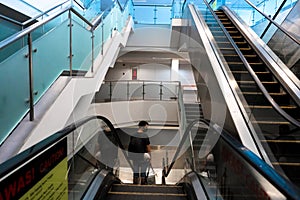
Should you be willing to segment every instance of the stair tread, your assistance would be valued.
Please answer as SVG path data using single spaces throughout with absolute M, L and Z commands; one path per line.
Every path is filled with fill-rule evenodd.
M 244 107 L 248 108 L 261 109 L 273 109 L 273 108 L 272 106 L 260 105 L 249 105 Z M 291 105 L 287 105 L 285 106 L 280 106 L 280 108 L 285 109 L 297 109 L 297 106 Z
M 160 184 L 152 185 L 144 185 L 128 184 L 113 184 L 116 186 L 132 187 L 143 187 L 148 188 L 153 187 L 151 188 L 155 187 L 154 188 L 156 187 L 165 188 L 182 188 L 181 186 L 173 185 L 158 185 Z
M 257 82 L 253 81 L 241 80 L 237 80 L 238 83 L 245 84 L 254 84 Z M 278 82 L 274 81 L 261 81 L 261 83 L 266 84 L 278 84 Z
M 261 95 L 264 93 L 260 92 L 242 92 L 243 94 L 250 95 Z M 275 96 L 286 95 L 286 94 L 287 93 L 283 92 L 274 93 L 273 92 L 268 94 Z
M 232 47 L 219 47 L 219 49 L 224 50 L 236 50 Z M 252 48 L 248 47 L 249 48 L 242 47 L 244 48 L 240 48 L 240 50 L 252 50 Z
M 261 62 L 247 62 L 251 65 L 263 65 L 263 63 Z M 243 62 L 234 62 L 229 61 L 229 62 L 226 63 L 230 64 L 243 64 Z M 236 71 L 239 72 L 244 72 L 244 73 L 249 71 Z M 268 72 L 263 72 L 266 73 L 270 73 Z M 224 57 L 226 57 L 225 55 Z
M 141 195 L 146 196 L 180 196 L 184 197 L 188 195 L 187 194 L 167 193 L 153 193 L 137 192 L 113 192 L 109 191 L 108 194 L 117 195 L 134 195 L 139 196 L 137 195 L 143 196 Z
M 300 163 L 296 162 L 272 162 L 273 165 L 279 165 L 283 166 L 281 165 L 290 166 L 295 166 L 300 167 Z
M 274 120 L 270 121 L 266 121 L 258 120 L 254 120 L 256 121 L 252 121 L 252 123 L 263 124 L 276 125 L 280 125 L 285 124 L 289 125 L 290 123 L 286 121 L 272 121 Z
M 247 74 L 250 72 L 246 71 L 241 71 L 231 70 L 232 73 L 238 73 L 243 74 Z M 270 72 L 264 71 L 258 71 L 254 73 L 258 74 L 270 74 Z
M 300 143 L 300 140 L 287 140 L 273 139 L 274 140 L 270 139 L 266 139 L 268 140 L 260 140 L 263 142 L 268 142 L 283 143 Z

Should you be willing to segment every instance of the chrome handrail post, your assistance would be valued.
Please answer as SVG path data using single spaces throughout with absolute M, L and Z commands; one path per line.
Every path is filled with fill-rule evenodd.
M 101 37 L 101 41 L 102 39 L 101 44 L 101 55 L 105 54 L 104 53 L 104 49 L 103 51 L 104 45 L 104 26 L 103 15 L 102 18 L 101 23 L 102 21 L 101 28 L 102 29 L 101 32 L 102 32 Z
M 92 37 L 91 35 L 92 41 L 92 53 L 91 51 L 92 55 L 92 59 L 91 57 L 92 61 L 91 71 L 93 74 L 94 70 L 94 37 L 95 37 L 94 33 L 94 29 L 92 29 Z
M 28 57 L 29 75 L 29 108 L 29 115 L 30 121 L 33 121 L 34 119 L 34 104 L 33 87 L 33 70 L 32 53 L 32 37 L 30 32 L 28 35 Z
M 72 56 L 73 58 L 72 49 L 72 25 L 73 27 L 72 22 L 72 14 L 70 9 L 68 14 L 69 20 L 69 66 L 70 74 L 68 75 L 72 76 Z

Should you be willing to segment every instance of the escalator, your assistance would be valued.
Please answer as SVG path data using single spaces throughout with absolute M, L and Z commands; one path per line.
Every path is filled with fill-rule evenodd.
M 249 119 L 255 128 L 257 136 L 269 158 L 273 167 L 280 173 L 287 177 L 295 184 L 300 186 L 300 147 L 299 149 L 300 140 L 299 136 L 300 132 L 299 127 L 300 109 L 291 96 L 276 77 L 269 69 L 263 58 L 254 49 L 239 30 L 226 15 L 222 10 L 218 10 L 213 13 L 208 9 L 200 9 L 203 16 L 214 38 L 221 56 L 228 67 L 226 69 L 231 78 L 235 80 L 239 89 L 239 95 L 242 100 L 244 108 L 249 114 Z
M 126 171 L 124 166 L 130 166 L 126 152 L 114 127 L 109 120 L 101 116 L 91 116 L 75 122 L 0 165 L 0 194 L 2 199 L 38 198 L 43 199 L 47 198 L 62 199 L 118 199 L 122 200 L 133 199 L 176 199 L 180 200 L 225 199 L 255 199 L 259 198 L 294 199 L 300 199 L 300 191 L 292 186 L 290 182 L 277 174 L 273 169 L 244 147 L 227 133 L 220 129 L 215 125 L 201 119 L 193 120 L 188 126 L 182 137 L 172 158 L 163 168 L 162 173 L 163 178 L 177 179 L 176 184 L 166 184 L 138 185 L 130 183 L 124 183 L 120 177 L 120 173 L 128 173 L 132 178 L 132 172 Z M 208 148 L 204 145 L 211 145 L 209 154 L 214 158 L 206 161 L 203 168 L 198 168 L 199 151 L 199 145 Z M 112 165 L 105 162 L 103 158 L 97 156 L 98 148 L 110 142 L 113 138 L 117 145 L 111 145 L 109 150 L 101 151 L 101 155 L 116 161 Z M 196 139 L 192 146 L 190 142 L 199 135 L 204 139 Z M 212 136 L 216 136 L 216 143 L 212 145 Z M 108 138 L 107 126 L 110 130 L 112 137 Z M 176 165 L 179 171 L 170 173 Z M 155 159 L 160 159 L 169 157 L 163 156 Z M 209 176 L 203 175 L 204 170 Z M 117 153 L 112 157 L 111 152 Z

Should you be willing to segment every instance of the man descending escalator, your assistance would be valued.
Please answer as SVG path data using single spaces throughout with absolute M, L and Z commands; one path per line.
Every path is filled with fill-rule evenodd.
M 128 149 L 129 153 L 129 157 L 132 161 L 134 169 L 133 179 L 133 183 L 138 185 L 140 181 L 142 185 L 146 184 L 146 170 L 148 166 L 149 160 L 145 160 L 144 158 L 144 154 L 147 153 L 150 155 L 151 150 L 149 137 L 145 133 L 148 129 L 149 123 L 145 121 L 140 121 L 138 125 L 138 127 L 139 127 L 137 131 L 134 135 L 130 137 L 130 141 Z

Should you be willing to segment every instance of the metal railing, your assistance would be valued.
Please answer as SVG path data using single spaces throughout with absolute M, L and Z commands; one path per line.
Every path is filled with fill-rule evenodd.
M 105 81 L 100 88 L 99 92 L 95 93 L 95 102 L 101 102 L 122 101 L 145 100 L 177 100 L 179 96 L 180 82 L 176 81 L 136 81 Z
M 1 132 L 9 134 L 13 127 L 8 127 L 14 123 L 14 126 L 23 118 L 22 113 L 27 113 L 29 108 L 30 121 L 34 121 L 34 104 L 48 88 L 64 69 L 62 69 L 68 65 L 70 77 L 74 69 L 74 62 L 77 61 L 75 69 L 84 65 L 85 70 L 94 73 L 94 62 L 97 55 L 103 54 L 103 49 L 105 41 L 112 37 L 112 31 L 123 28 L 129 18 L 123 15 L 122 20 L 113 18 L 115 20 L 119 20 L 115 23 L 111 23 L 111 16 L 107 13 L 114 12 L 125 12 L 130 15 L 130 0 L 127 0 L 123 7 L 119 7 L 120 3 L 115 3 L 100 14 L 91 22 L 87 19 L 75 9 L 73 3 L 68 1 L 58 5 L 59 9 L 55 12 L 42 20 L 35 23 L 0 42 L 1 57 L 5 59 L 1 61 L 2 68 L 6 71 L 10 69 L 12 56 L 24 58 L 24 51 L 26 60 L 23 59 L 12 67 L 19 70 L 9 74 L 15 75 L 8 80 L 16 80 L 15 76 L 28 76 L 27 86 L 22 83 L 22 87 L 29 88 L 29 95 L 25 97 L 22 93 L 22 97 L 14 96 L 13 99 L 20 98 L 20 100 L 11 103 L 18 103 L 25 100 L 25 104 L 20 106 L 22 110 L 17 113 L 17 110 L 14 112 L 15 116 L 4 113 L 4 115 L 8 116 L 12 119 L 3 119 L 10 121 L 1 122 L 2 126 L 6 125 Z M 59 55 L 63 58 L 55 58 L 55 63 L 50 62 L 41 66 L 45 67 L 54 64 L 53 68 L 47 68 L 52 74 L 44 78 L 44 74 L 33 74 L 32 71 L 40 70 L 39 65 L 42 57 L 50 58 L 49 52 L 57 50 L 49 48 L 56 42 L 56 40 L 49 43 L 47 39 L 42 45 L 49 45 L 48 50 L 44 52 L 40 40 L 51 35 L 57 39 L 57 34 L 64 35 L 59 37 L 61 40 L 59 44 L 53 45 L 61 51 L 68 51 L 67 56 L 64 52 Z M 84 43 L 88 49 L 84 52 L 82 46 L 80 50 L 75 49 L 75 44 L 79 42 L 72 37 L 81 33 L 75 33 L 73 29 L 83 32 L 86 39 L 87 43 Z M 28 69 L 25 74 L 23 70 L 26 65 L 24 62 L 28 62 Z M 41 83 L 34 77 L 42 79 L 42 85 L 37 85 Z M 10 95 L 3 90 L 3 96 Z M 44 28 L 48 25 L 52 29 Z M 63 26 L 68 26 L 68 28 L 59 28 Z M 23 67 L 20 71 L 19 65 Z M 47 12 L 53 11 L 50 8 Z M 12 105 L 15 108 L 19 106 Z M 55 27 L 58 31 L 55 32 Z M 69 46 L 66 48 L 65 44 Z M 63 46 L 59 48 L 59 45 Z

